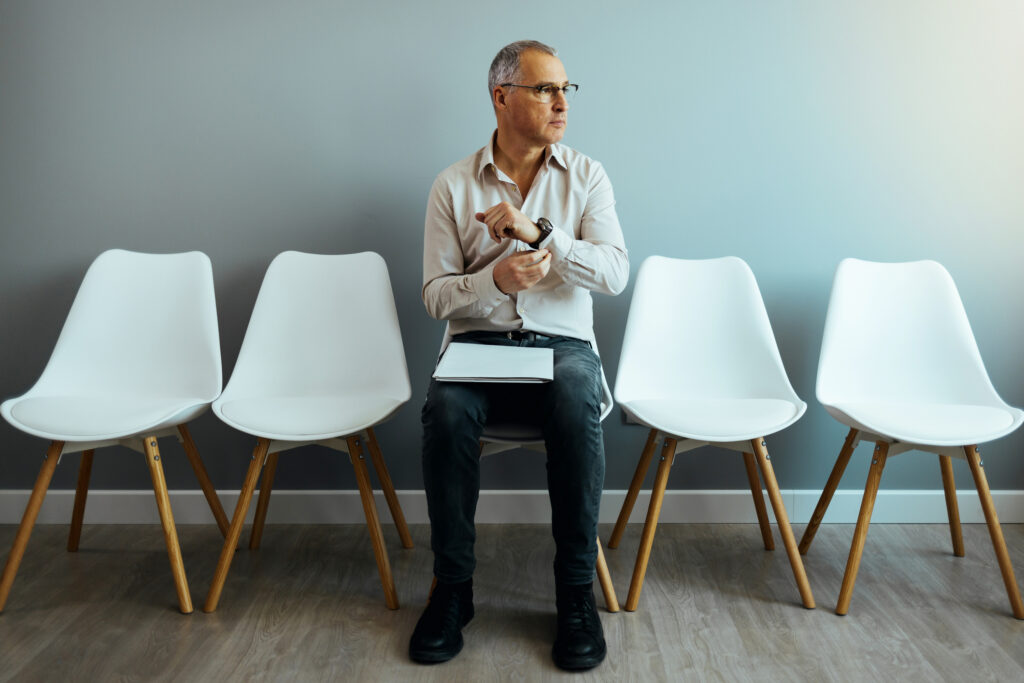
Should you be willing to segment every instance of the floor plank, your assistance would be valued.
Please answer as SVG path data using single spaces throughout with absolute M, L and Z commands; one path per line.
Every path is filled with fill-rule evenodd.
M 268 525 L 259 551 L 238 550 L 217 613 L 199 611 L 217 561 L 221 538 L 215 526 L 180 526 L 179 536 L 196 612 L 188 617 L 179 613 L 162 535 L 158 526 L 86 525 L 78 554 L 64 551 L 67 526 L 40 526 L 35 530 L 0 625 L 0 680 L 58 680 L 191 681 L 204 680 L 358 680 L 362 681 L 561 680 L 567 676 L 551 663 L 550 650 L 555 628 L 551 566 L 554 552 L 548 527 L 529 525 L 480 525 L 475 584 L 477 616 L 466 630 L 464 653 L 448 664 L 424 667 L 407 660 L 408 638 L 424 604 L 431 577 L 428 527 L 411 527 L 416 549 L 403 550 L 392 526 L 384 531 L 402 607 L 395 612 L 386 608 L 365 526 Z M 659 527 L 638 612 L 603 613 L 609 657 L 600 668 L 574 678 L 589 681 L 701 679 L 711 681 L 1024 680 L 1024 622 L 1013 620 L 985 525 L 964 525 L 967 558 L 954 558 L 944 525 L 872 525 L 848 617 L 833 615 L 853 525 L 824 525 L 804 562 L 819 608 L 804 610 L 784 551 L 765 552 L 757 525 L 663 525 Z M 621 600 L 627 592 L 640 530 L 632 526 L 618 549 L 605 553 Z M 1024 571 L 1024 525 L 1005 525 L 1004 530 L 1017 573 Z M 0 525 L 0 547 L 6 555 L 17 528 Z

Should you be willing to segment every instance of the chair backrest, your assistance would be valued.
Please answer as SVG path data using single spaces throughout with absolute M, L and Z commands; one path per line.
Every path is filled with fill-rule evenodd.
M 786 374 L 757 284 L 748 264 L 735 257 L 691 261 L 652 255 L 644 261 L 639 269 L 628 316 L 615 386 L 615 399 L 621 403 L 650 399 L 775 398 L 799 402 Z
M 170 254 L 147 254 L 115 249 L 101 253 L 89 268 L 77 294 L 47 366 L 29 393 L 36 395 L 108 395 L 129 396 L 139 394 L 195 398 L 207 402 L 215 400 L 222 386 L 222 371 L 212 269 L 209 258 L 201 252 Z
M 343 255 L 322 255 L 287 251 L 274 258 L 264 277 L 237 361 L 221 400 L 229 400 L 234 394 L 250 397 L 327 395 L 338 392 L 357 393 L 368 390 L 404 401 L 412 395 L 404 349 L 387 267 L 381 255 L 371 252 Z
M 816 398 L 826 406 L 849 401 L 943 402 L 985 405 L 1004 404 L 993 388 L 983 364 L 961 300 L 951 276 L 942 265 L 933 261 L 882 263 L 847 258 L 837 267 L 827 313 L 817 376 Z

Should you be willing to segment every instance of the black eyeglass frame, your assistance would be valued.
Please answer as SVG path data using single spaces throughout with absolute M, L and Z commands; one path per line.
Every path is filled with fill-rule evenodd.
M 560 86 L 552 84 L 532 85 L 528 85 L 512 83 L 501 83 L 498 87 L 517 87 L 530 89 L 535 91 L 539 96 L 544 97 L 547 91 L 552 98 L 556 91 L 560 91 L 562 95 L 567 101 L 577 94 L 580 88 L 579 84 L 570 83 L 564 86 Z

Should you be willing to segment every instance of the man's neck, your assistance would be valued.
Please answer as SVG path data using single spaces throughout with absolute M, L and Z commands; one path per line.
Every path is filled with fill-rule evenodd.
M 543 162 L 547 146 L 537 146 L 511 140 L 502 135 L 502 131 L 499 127 L 495 140 L 494 151 L 494 159 L 495 165 L 510 177 L 520 188 L 520 193 L 525 197 L 536 174 Z

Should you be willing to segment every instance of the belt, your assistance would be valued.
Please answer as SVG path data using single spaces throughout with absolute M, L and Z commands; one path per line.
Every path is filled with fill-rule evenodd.
M 552 340 L 557 337 L 526 330 L 514 330 L 510 331 L 474 331 L 457 334 L 453 337 L 453 341 L 458 341 L 464 337 L 503 337 L 513 341 L 527 341 L 531 342 Z
M 530 331 L 522 330 L 515 330 L 504 333 L 504 334 L 509 340 L 518 341 L 529 341 L 527 342 L 544 341 L 552 339 L 554 338 L 551 336 Z

